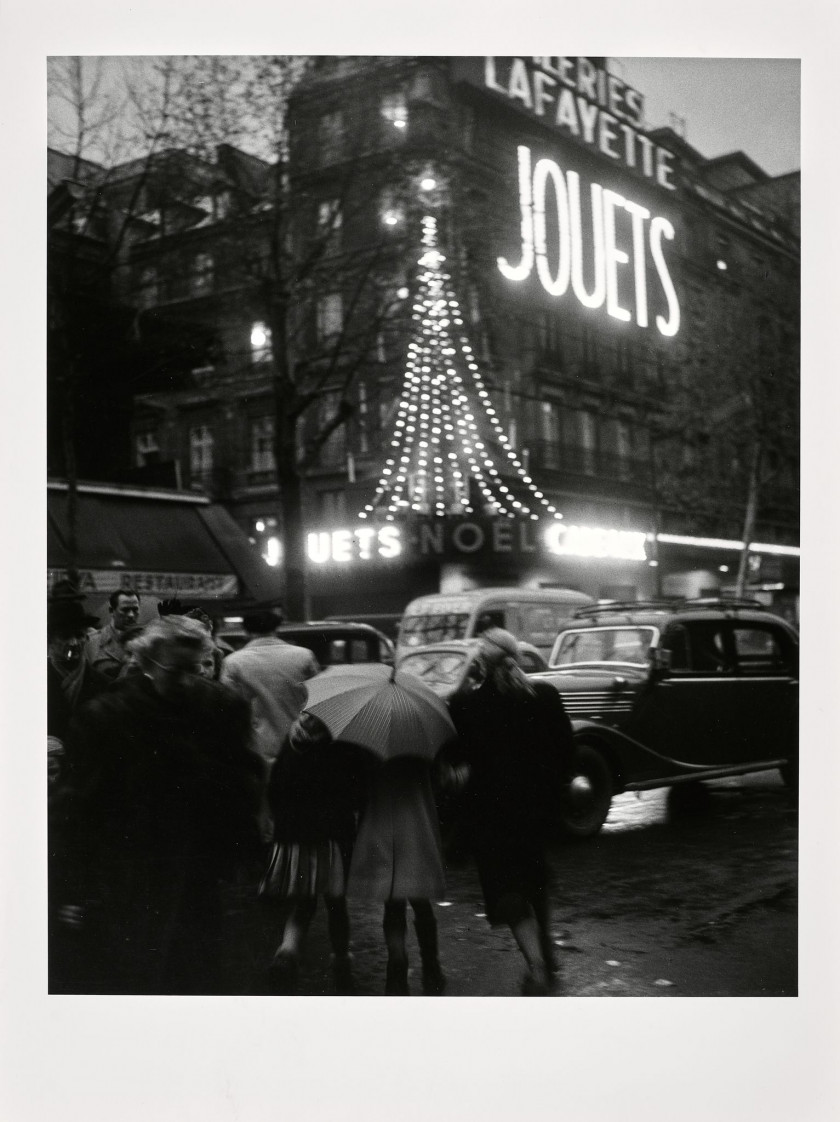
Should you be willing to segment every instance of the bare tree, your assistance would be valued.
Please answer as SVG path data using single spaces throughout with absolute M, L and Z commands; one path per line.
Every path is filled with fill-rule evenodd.
M 170 146 L 213 161 L 221 145 L 232 144 L 270 161 L 259 206 L 233 229 L 226 245 L 227 267 L 237 273 L 250 299 L 257 298 L 272 341 L 270 370 L 274 415 L 274 447 L 280 511 L 286 607 L 291 618 L 307 617 L 306 561 L 303 519 L 304 477 L 331 435 L 353 416 L 352 387 L 374 352 L 379 332 L 393 310 L 400 266 L 394 252 L 394 238 L 381 233 L 372 243 L 348 249 L 340 244 L 343 227 L 352 227 L 355 210 L 369 206 L 371 195 L 403 174 L 393 159 L 380 160 L 373 169 L 367 161 L 363 134 L 348 138 L 350 151 L 325 203 L 291 161 L 287 115 L 290 94 L 309 69 L 310 59 L 298 56 L 269 56 L 254 58 L 199 57 L 177 60 L 168 135 Z M 320 347 L 312 345 L 312 321 L 324 293 L 334 290 L 341 294 L 341 325 Z M 335 403 L 326 413 L 322 408 L 325 399 Z
M 128 93 L 121 70 L 106 71 L 105 60 L 69 57 L 49 59 L 50 141 L 58 146 L 58 182 L 51 190 L 49 199 L 50 255 L 48 270 L 49 342 L 48 376 L 53 418 L 58 417 L 61 431 L 62 465 L 68 488 L 67 509 L 69 570 L 72 580 L 77 578 L 78 417 L 80 393 L 86 378 L 81 308 L 86 301 L 93 301 L 101 308 L 113 305 L 114 279 L 123 265 L 126 246 L 142 194 L 143 176 L 136 181 L 129 195 L 115 202 L 110 189 L 112 170 L 144 144 L 144 159 L 147 163 L 166 136 L 169 93 L 165 86 L 155 124 L 144 138 L 127 112 Z

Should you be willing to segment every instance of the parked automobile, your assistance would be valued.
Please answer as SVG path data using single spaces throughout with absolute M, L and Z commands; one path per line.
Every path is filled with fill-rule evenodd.
M 798 637 L 795 628 L 754 600 L 704 599 L 692 601 L 596 605 L 578 610 L 572 623 L 560 632 L 551 651 L 548 670 L 538 676 L 558 688 L 574 727 L 580 770 L 572 785 L 574 804 L 563 814 L 566 830 L 581 837 L 597 833 L 606 819 L 613 796 L 618 792 L 648 789 L 779 768 L 786 782 L 795 786 L 798 770 Z
M 398 669 L 417 676 L 438 695 L 447 698 L 464 684 L 473 656 L 478 645 L 478 639 L 466 640 L 455 640 L 427 645 L 413 649 L 398 659 Z M 547 669 L 548 664 L 538 649 L 531 644 L 518 641 L 520 665 L 527 674 Z
M 323 670 L 338 665 L 377 662 L 394 664 L 394 645 L 383 633 L 368 624 L 351 622 L 316 621 L 303 623 L 284 623 L 275 629 L 274 634 L 288 643 L 306 647 L 312 650 Z M 251 637 L 240 627 L 220 628 L 216 637 L 234 649 L 240 649 Z

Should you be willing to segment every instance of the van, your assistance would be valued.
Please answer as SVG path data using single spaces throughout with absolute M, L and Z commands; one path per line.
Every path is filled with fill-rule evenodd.
M 559 630 L 568 624 L 576 609 L 595 603 L 592 597 L 571 589 L 526 589 L 502 587 L 472 590 L 450 594 L 443 593 L 426 595 L 412 600 L 406 607 L 400 623 L 396 649 L 397 659 L 416 647 L 448 640 L 473 638 L 488 627 L 497 626 L 508 630 L 519 640 L 532 644 L 547 659 Z

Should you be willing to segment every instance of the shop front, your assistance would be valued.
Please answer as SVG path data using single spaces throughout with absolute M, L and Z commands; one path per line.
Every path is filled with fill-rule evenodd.
M 581 525 L 559 520 L 445 516 L 309 531 L 307 541 L 313 615 L 399 612 L 411 598 L 432 592 L 454 593 L 482 587 L 571 588 L 598 599 L 641 600 L 663 596 L 690 597 L 732 594 L 741 554 L 740 542 L 662 534 L 657 538 L 648 530 Z M 752 543 L 746 594 L 777 608 L 794 604 L 798 595 L 799 549 L 791 546 Z
M 158 601 L 174 598 L 205 608 L 210 615 L 220 616 L 255 603 L 278 602 L 282 599 L 282 574 L 267 567 L 227 510 L 204 497 L 183 492 L 99 484 L 80 484 L 75 502 L 76 571 L 88 610 L 106 620 L 109 595 L 121 588 L 135 589 L 141 598 L 141 623 L 156 616 Z M 71 530 L 67 484 L 58 481 L 47 483 L 47 562 L 48 591 L 66 575 L 71 559 Z

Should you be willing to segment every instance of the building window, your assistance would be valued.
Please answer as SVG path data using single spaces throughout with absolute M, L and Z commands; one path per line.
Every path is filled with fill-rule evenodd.
M 405 92 L 401 90 L 387 92 L 380 100 L 380 114 L 389 127 L 399 132 L 406 130 L 408 119 L 408 113 Z
M 138 433 L 135 439 L 135 458 L 136 466 L 141 468 L 156 463 L 160 463 L 160 451 L 156 433 L 152 431 Z
M 627 421 L 617 420 L 615 424 L 615 452 L 617 459 L 617 469 L 619 477 L 623 480 L 630 479 L 632 470 L 633 444 L 631 425 Z
M 370 450 L 370 429 L 371 415 L 368 407 L 367 388 L 364 383 L 359 383 L 357 390 L 358 403 L 357 410 L 358 452 L 366 455 Z
M 558 407 L 555 403 L 543 401 L 540 405 L 540 437 L 543 447 L 543 463 L 546 468 L 557 468 L 560 464 L 560 435 L 561 431 L 560 418 Z
M 213 470 L 213 456 L 214 440 L 211 428 L 207 425 L 200 425 L 189 428 L 190 454 L 190 470 L 192 476 L 201 476 Z
M 597 420 L 594 414 L 581 411 L 579 415 L 580 447 L 582 454 L 581 458 L 583 471 L 587 474 L 594 474 L 596 470 L 597 446 Z
M 251 325 L 250 340 L 252 359 L 254 363 L 270 360 L 272 353 L 272 342 L 271 331 L 263 321 L 256 321 Z
M 347 501 L 346 490 L 342 488 L 338 490 L 323 491 L 320 496 L 321 506 L 321 514 L 326 524 L 340 523 L 347 517 Z
M 342 239 L 343 215 L 340 200 L 336 199 L 319 201 L 317 219 L 317 239 L 324 242 L 324 249 L 327 254 L 335 254 L 341 252 Z
M 328 163 L 333 160 L 339 159 L 343 153 L 344 141 L 344 120 L 343 113 L 339 110 L 325 112 L 319 120 L 318 127 L 319 157 L 322 164 Z
M 321 464 L 325 466 L 333 466 L 345 463 L 347 452 L 346 425 L 341 424 L 331 432 L 329 436 L 321 446 L 319 454 Z M 340 393 L 334 391 L 326 394 L 320 399 L 317 419 L 318 429 L 321 433 L 334 419 L 340 403 L 341 397 Z
M 341 332 L 343 325 L 343 306 L 341 293 L 330 293 L 318 298 L 316 306 L 316 330 L 318 342 L 327 343 L 334 341 Z
M 275 468 L 274 441 L 274 421 L 272 417 L 263 417 L 251 422 L 251 472 L 272 472 Z
M 193 295 L 201 295 L 212 291 L 214 282 L 214 262 L 212 254 L 205 252 L 199 252 L 193 258 L 191 274 L 191 291 Z

